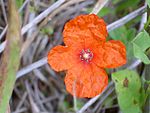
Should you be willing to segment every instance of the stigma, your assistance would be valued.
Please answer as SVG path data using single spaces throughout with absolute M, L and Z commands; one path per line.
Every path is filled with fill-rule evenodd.
M 81 61 L 88 63 L 92 60 L 93 56 L 93 53 L 89 50 L 91 49 L 83 49 L 80 53 L 80 57 Z

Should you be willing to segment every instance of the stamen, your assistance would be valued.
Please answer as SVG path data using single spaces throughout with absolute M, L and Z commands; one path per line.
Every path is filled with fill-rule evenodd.
M 83 49 L 80 53 L 80 57 L 81 61 L 83 61 L 87 63 L 88 63 L 92 60 L 93 56 L 93 53 L 88 49 Z

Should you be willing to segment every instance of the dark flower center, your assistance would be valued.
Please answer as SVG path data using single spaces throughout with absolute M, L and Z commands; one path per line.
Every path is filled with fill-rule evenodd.
M 80 57 L 81 61 L 83 61 L 88 63 L 92 60 L 93 56 L 93 53 L 88 49 L 83 49 L 80 53 Z

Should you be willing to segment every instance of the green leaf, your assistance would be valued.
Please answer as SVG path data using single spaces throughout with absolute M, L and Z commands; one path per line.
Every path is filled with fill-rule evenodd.
M 147 3 L 150 8 L 150 0 L 146 0 Z
M 121 1 L 119 0 L 113 0 L 112 3 L 114 4 L 116 4 Z
M 135 38 L 132 42 L 133 43 L 134 55 L 135 57 L 139 59 L 146 64 L 150 64 L 150 60 L 149 59 L 145 53 L 146 51 L 150 46 L 150 37 L 146 31 L 142 31 L 144 32 L 140 32 Z
M 23 5 L 24 1 L 25 0 L 16 0 L 17 9 L 18 8 L 19 8 Z
M 49 35 L 52 35 L 54 31 L 52 27 L 48 26 L 50 27 L 48 27 L 41 29 L 41 33 Z
M 116 10 L 118 11 L 116 12 L 121 11 L 128 8 L 133 8 L 137 6 L 140 1 L 141 0 L 124 0 L 120 2 Z
M 150 65 L 145 65 L 143 76 L 142 76 L 144 83 L 150 84 L 150 74 L 149 69 L 150 71 Z
M 142 113 L 141 107 L 143 106 L 144 100 L 144 92 L 141 86 L 141 81 L 139 76 L 135 71 L 127 70 L 123 70 L 112 74 L 112 78 L 115 83 L 115 87 L 117 95 L 118 101 L 120 108 L 121 109 L 123 113 Z
M 131 28 L 131 29 L 128 30 L 127 39 L 130 43 L 134 38 L 136 34 L 136 29 Z
M 133 43 L 134 54 L 136 58 L 140 59 L 140 60 L 146 64 L 150 64 L 150 60 L 149 59 L 144 52 L 143 50 L 142 52 L 142 49 L 140 47 Z
M 115 12 L 115 10 L 110 9 L 112 8 L 107 7 L 103 7 L 99 13 L 97 14 L 99 17 L 103 17 L 109 14 L 114 14 Z M 91 13 L 91 12 L 93 8 L 87 8 L 86 11 L 87 13 Z
M 35 7 L 30 5 L 29 10 L 31 10 L 29 11 L 33 13 L 37 10 L 36 9 Z
M 85 103 L 82 101 L 78 99 L 77 100 L 77 108 L 79 109 L 83 108 L 82 107 Z
M 99 13 L 97 14 L 100 18 L 101 17 L 105 16 L 110 13 L 115 13 L 110 9 L 112 8 L 104 7 L 103 7 Z
M 141 32 L 140 32 L 133 41 L 133 43 L 134 43 L 139 46 L 140 46 L 140 48 L 144 51 L 150 47 L 150 39 L 149 34 L 145 31 Z
M 135 36 L 136 30 L 135 29 L 131 29 L 127 30 L 128 29 L 124 26 L 121 27 L 116 29 L 114 29 L 114 30 L 109 32 L 109 36 L 110 35 L 112 39 L 116 40 L 120 40 L 121 41 L 125 44 L 126 44 L 132 40 Z
M 126 44 L 128 39 L 127 40 L 128 37 L 127 36 L 128 32 L 125 26 L 124 26 L 122 27 L 121 27 L 109 32 L 109 36 L 110 35 L 112 39 L 116 40 L 120 40 L 121 41 L 125 44 Z

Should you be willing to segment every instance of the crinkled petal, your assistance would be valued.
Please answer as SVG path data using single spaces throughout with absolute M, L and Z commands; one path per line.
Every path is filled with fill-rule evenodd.
M 81 32 L 83 33 L 79 35 L 74 35 L 74 34 L 70 32 L 70 37 L 64 37 L 64 39 L 63 39 L 65 44 L 68 46 L 70 46 L 80 44 L 82 43 L 83 45 L 85 43 L 85 39 L 88 38 L 90 38 L 92 41 L 93 37 L 92 33 L 88 30 L 84 31 L 78 31 L 78 33 Z
M 98 16 L 94 14 L 89 14 L 91 15 L 82 15 L 78 16 L 75 18 L 66 23 L 65 27 L 64 28 L 63 34 L 64 38 L 64 41 L 66 45 L 70 45 L 75 42 L 78 41 L 80 41 L 81 38 L 86 35 L 92 37 L 97 38 L 101 40 L 104 40 L 105 41 L 108 34 L 107 32 L 106 25 L 103 19 L 99 18 Z
M 71 50 L 67 47 L 63 46 L 57 46 L 55 47 L 51 50 L 50 51 L 48 54 L 48 62 L 53 69 L 57 71 L 67 70 L 68 69 L 73 65 L 74 65 L 74 64 L 73 60 L 74 61 L 71 56 L 70 51 Z
M 71 94 L 76 96 L 80 98 L 86 97 L 91 98 L 99 94 L 104 90 L 108 83 L 108 77 L 105 71 L 102 69 L 98 67 L 94 64 L 90 64 L 92 65 L 81 65 L 70 70 L 69 69 L 65 78 L 65 82 L 67 91 Z
M 101 45 L 98 48 L 97 46 L 97 50 L 95 47 L 95 53 L 94 53 L 95 55 L 93 59 L 93 62 L 99 66 L 105 68 L 115 68 L 123 65 L 126 64 L 127 59 L 126 58 L 126 49 L 124 44 L 120 41 L 111 40 L 111 41 L 106 42 Z

